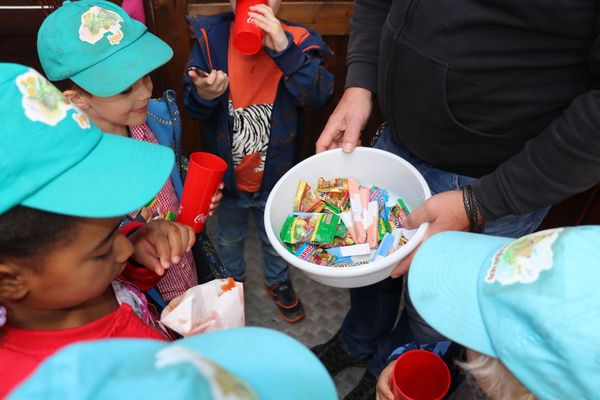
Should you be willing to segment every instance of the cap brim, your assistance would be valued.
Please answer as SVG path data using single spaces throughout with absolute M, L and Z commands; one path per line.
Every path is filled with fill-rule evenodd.
M 167 147 L 104 133 L 98 143 L 86 157 L 21 203 L 22 205 L 54 213 L 91 218 L 104 218 L 121 216 L 145 205 L 155 196 L 165 183 L 173 167 L 174 157 L 172 150 Z
M 313 353 L 299 342 L 280 332 L 264 328 L 250 327 L 225 330 L 203 334 L 177 341 L 176 344 L 192 349 L 230 371 L 247 383 L 261 399 L 275 399 L 298 400 L 314 399 L 325 400 L 338 398 L 335 386 L 327 370 Z
M 198 396 L 205 391 L 207 374 L 196 369 L 190 373 L 189 365 L 193 364 L 193 359 L 186 356 L 166 356 L 164 351 L 178 347 L 184 347 L 206 359 L 213 361 L 251 388 L 259 399 L 268 400 L 318 400 L 337 400 L 337 392 L 329 373 L 310 350 L 287 335 L 266 328 L 249 327 L 223 330 L 203 334 L 169 343 L 146 339 L 115 339 L 75 343 L 62 349 L 42 363 L 28 379 L 12 393 L 12 398 L 87 398 L 126 398 L 129 393 L 135 393 L 134 397 L 158 399 L 171 398 L 178 399 L 207 398 Z M 228 387 L 226 379 L 213 376 L 211 384 Z M 233 390 L 230 398 L 239 398 Z M 167 363 L 167 359 L 179 361 Z
M 490 266 L 492 257 L 502 246 L 515 239 L 460 232 L 444 232 L 433 236 L 423 243 L 412 261 L 408 277 L 408 289 L 411 301 L 419 314 L 430 326 L 446 337 L 478 352 L 496 358 L 496 353 L 489 338 L 480 310 L 478 296 L 478 286 L 482 271 Z
M 130 87 L 138 80 L 169 61 L 173 55 L 172 49 L 163 41 L 148 31 L 128 46 L 121 49 L 102 61 L 89 68 L 74 75 L 70 79 L 90 93 L 99 97 L 109 97 L 119 94 Z

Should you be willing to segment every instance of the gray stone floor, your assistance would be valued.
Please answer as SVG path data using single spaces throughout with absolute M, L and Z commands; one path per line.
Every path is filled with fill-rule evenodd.
M 303 273 L 290 266 L 290 274 L 295 289 L 298 293 L 305 307 L 306 317 L 300 322 L 293 324 L 286 323 L 279 315 L 276 306 L 263 289 L 264 281 L 260 243 L 254 221 L 250 217 L 250 225 L 246 240 L 245 255 L 247 279 L 244 287 L 246 322 L 247 326 L 260 326 L 272 328 L 286 333 L 297 339 L 309 347 L 325 342 L 337 332 L 349 307 L 349 298 L 347 289 L 332 288 L 318 283 L 310 279 Z M 359 381 L 365 369 L 353 368 L 343 372 L 336 377 L 335 381 L 340 397 L 346 395 Z M 207 233 L 216 245 L 216 218 L 210 218 L 207 227 Z
M 278 330 L 290 335 L 309 347 L 325 342 L 337 332 L 349 307 L 349 297 L 347 289 L 328 287 L 309 279 L 304 273 L 290 266 L 290 275 L 295 288 L 304 304 L 307 316 L 300 322 L 293 324 L 286 323 L 279 315 L 276 306 L 263 289 L 264 281 L 260 243 L 254 221 L 250 217 L 248 234 L 244 254 L 247 267 L 247 280 L 244 287 L 246 322 L 246 326 L 262 326 Z M 364 368 L 351 368 L 341 372 L 334 380 L 341 399 L 358 383 L 364 372 Z M 465 400 L 478 398 L 471 388 L 463 383 L 454 393 L 447 396 L 447 400 Z M 216 245 L 216 218 L 210 218 L 207 227 L 207 233 Z

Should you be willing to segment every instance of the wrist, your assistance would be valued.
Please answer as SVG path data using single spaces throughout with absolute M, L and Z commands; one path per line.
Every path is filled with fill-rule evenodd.
M 373 97 L 373 92 L 367 89 L 360 87 L 349 87 L 345 89 L 344 93 L 344 97 L 347 96 L 351 96 L 355 98 L 359 97 L 365 100 L 372 101 Z
M 285 50 L 289 47 L 289 41 L 285 33 L 275 42 L 274 40 L 274 46 L 273 50 L 278 53 L 279 53 Z
M 209 101 L 213 100 L 214 99 L 204 93 L 198 88 L 196 88 L 196 93 L 198 96 L 199 97 L 204 100 Z
M 478 200 L 473 190 L 469 184 L 463 188 L 462 192 L 463 198 L 463 203 L 468 220 L 469 224 L 469 231 L 476 233 L 481 233 L 485 222 L 483 217 L 480 211 L 479 206 Z

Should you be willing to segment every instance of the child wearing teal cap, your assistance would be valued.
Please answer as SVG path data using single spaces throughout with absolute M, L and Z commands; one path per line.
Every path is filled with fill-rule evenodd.
M 135 223 L 119 230 L 122 216 L 148 202 L 165 183 L 174 162 L 173 152 L 168 148 L 104 133 L 56 88 L 33 69 L 15 64 L 0 64 L 0 114 L 3 122 L 0 126 L 0 309 L 0 360 L 0 394 L 2 398 L 43 360 L 64 346 L 77 341 L 112 337 L 169 338 L 158 324 L 139 289 L 146 290 L 155 285 L 162 270 L 143 267 L 138 263 L 150 259 L 169 259 L 183 255 L 193 245 L 195 237 L 190 227 L 158 219 L 147 224 Z
M 332 378 L 314 354 L 305 346 L 290 336 L 274 330 L 258 327 L 244 327 L 210 332 L 169 343 L 139 339 L 123 339 L 101 340 L 71 345 L 58 352 L 43 363 L 30 378 L 12 392 L 8 399 L 62 399 L 110 400 L 131 399 L 132 393 L 135 399 L 229 400 L 335 400 L 339 398 Z
M 161 144 L 173 148 L 176 153 L 176 163 L 169 178 L 154 200 L 140 211 L 133 214 L 129 217 L 148 220 L 158 218 L 174 219 L 179 209 L 186 163 L 181 155 L 181 122 L 172 91 L 167 91 L 161 100 L 151 100 L 153 86 L 149 73 L 169 61 L 173 53 L 166 43 L 148 31 L 145 25 L 129 17 L 123 9 L 111 2 L 102 0 L 82 0 L 78 1 L 66 1 L 46 18 L 38 33 L 38 50 L 41 63 L 50 81 L 60 81 L 59 86 L 67 97 L 88 115 L 90 119 L 104 131 L 148 142 Z M 192 252 L 188 251 L 183 256 L 164 261 L 161 268 L 167 269 L 164 278 L 158 283 L 158 289 L 164 300 L 170 301 L 198 283 L 197 263 Z M 218 190 L 213 199 L 212 210 L 216 207 L 222 196 Z M 212 248 L 206 236 L 202 236 L 203 249 Z M 214 258 L 220 270 L 224 270 L 218 258 Z
M 459 364 L 471 375 L 473 382 L 493 400 L 512 400 L 597 399 L 600 392 L 600 290 L 600 226 L 580 226 L 540 231 L 517 239 L 461 232 L 445 232 L 434 235 L 421 246 L 412 262 L 408 277 L 408 289 L 414 306 L 423 319 L 443 335 L 467 347 L 467 361 Z M 377 385 L 378 399 L 392 400 L 392 363 L 381 374 Z

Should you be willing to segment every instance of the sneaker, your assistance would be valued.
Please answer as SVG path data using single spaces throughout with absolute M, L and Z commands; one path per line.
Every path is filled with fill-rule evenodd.
M 358 357 L 354 357 L 347 353 L 342 347 L 338 332 L 327 342 L 316 346 L 311 349 L 327 369 L 331 376 L 334 377 L 339 373 L 344 370 L 351 367 L 366 367 L 370 356 Z
M 366 371 L 359 383 L 343 400 L 376 400 L 376 388 L 377 378 L 370 373 L 371 372 Z
M 298 296 L 293 289 L 290 279 L 282 283 L 269 286 L 266 289 L 267 292 L 273 299 L 278 308 L 281 315 L 286 322 L 290 323 L 294 323 L 302 320 L 305 316 L 304 308 Z

